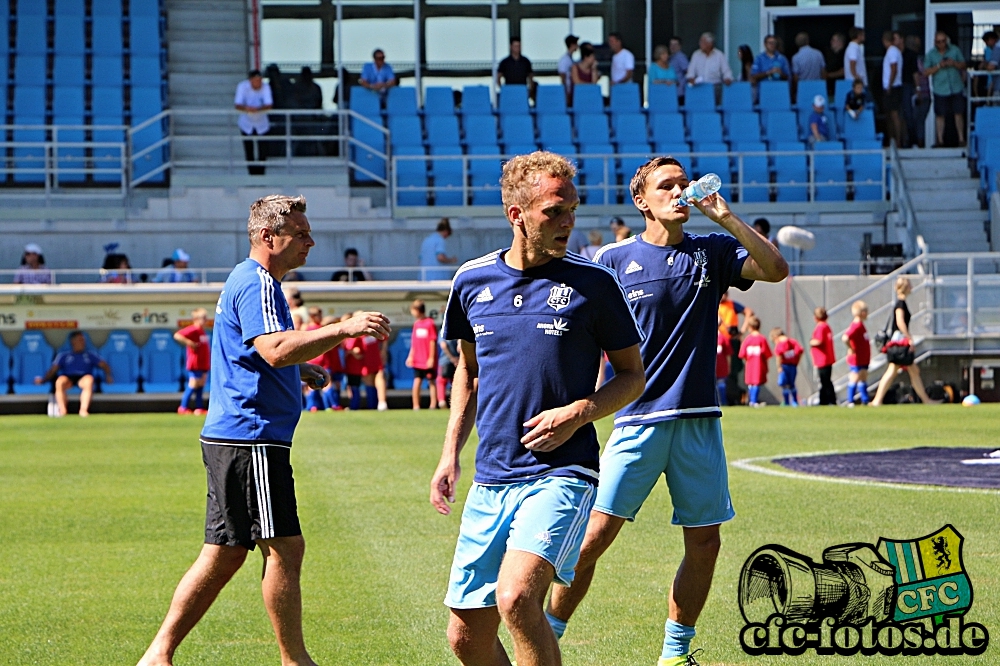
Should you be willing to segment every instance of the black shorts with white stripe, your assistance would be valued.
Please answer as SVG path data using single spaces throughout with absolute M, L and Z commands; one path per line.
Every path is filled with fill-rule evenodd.
M 240 546 L 253 550 L 257 540 L 278 537 L 296 536 L 301 534 L 295 497 L 293 476 L 289 458 L 290 450 L 287 446 L 263 444 L 227 444 L 202 441 L 203 460 L 207 471 L 208 487 L 205 530 L 205 543 L 229 546 Z

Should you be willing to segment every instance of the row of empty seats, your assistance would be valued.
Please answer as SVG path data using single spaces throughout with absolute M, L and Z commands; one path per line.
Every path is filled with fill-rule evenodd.
M 101 389 L 104 393 L 167 392 L 180 391 L 185 377 L 184 350 L 173 338 L 173 331 L 153 330 L 148 340 L 141 348 L 137 346 L 128 331 L 118 330 L 109 333 L 107 341 L 99 349 L 94 346 L 86 333 L 88 349 L 95 351 L 110 365 L 114 383 L 101 382 Z M 45 375 L 53 362 L 56 352 L 39 331 L 25 331 L 16 345 L 11 350 L 0 341 L 0 385 L 18 394 L 36 394 L 49 392 L 51 387 L 47 384 L 35 385 L 35 378 Z M 57 351 L 69 351 L 68 339 Z M 98 372 L 98 378 L 104 373 Z

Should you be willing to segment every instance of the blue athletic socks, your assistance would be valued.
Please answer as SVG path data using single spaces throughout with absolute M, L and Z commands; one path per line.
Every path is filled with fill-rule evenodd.
M 792 406 L 799 406 L 797 391 L 797 389 L 793 388 L 789 391 L 791 398 L 791 402 Z
M 858 385 L 855 383 L 848 383 L 847 390 L 847 404 L 854 404 L 855 395 Z
M 359 386 L 352 386 L 351 389 L 351 395 L 349 405 L 350 410 L 359 410 L 361 402 L 361 390 Z
M 196 409 L 203 409 L 204 407 L 203 393 L 204 387 L 198 387 L 193 389 L 194 396 Z
M 332 408 L 340 406 L 341 395 L 340 394 L 340 387 L 338 383 L 333 382 L 324 392 L 324 396 L 326 401 L 327 406 Z
M 859 382 L 857 385 L 857 390 L 860 396 L 862 404 L 867 405 L 869 402 L 869 397 L 866 382 Z
M 748 388 L 748 400 L 751 405 L 758 403 L 759 393 L 759 386 L 755 385 L 750 385 Z
M 180 404 L 180 407 L 184 409 L 188 409 L 189 401 L 191 396 L 194 389 L 190 385 L 186 385 Z
M 378 400 L 376 387 L 372 386 L 366 386 L 366 407 L 369 409 L 376 409 Z
M 782 389 L 783 400 L 783 404 L 787 406 L 791 404 L 791 400 L 790 396 L 791 392 L 786 388 Z
M 688 654 L 690 650 L 690 642 L 695 636 L 696 632 L 695 627 L 683 625 L 672 620 L 668 619 L 665 624 L 665 637 L 663 645 L 662 658 L 667 659 L 684 656 Z
M 558 640 L 562 638 L 567 627 L 567 621 L 560 620 L 547 612 L 546 611 L 545 616 Z
M 323 402 L 322 392 L 318 391 L 311 391 L 308 395 L 306 399 L 307 408 L 311 410 L 315 407 L 317 411 L 325 409 Z

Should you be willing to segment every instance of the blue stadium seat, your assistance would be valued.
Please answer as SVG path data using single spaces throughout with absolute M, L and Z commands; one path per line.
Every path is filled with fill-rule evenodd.
M 882 185 L 883 179 L 883 162 L 882 145 L 880 140 L 857 140 L 848 142 L 848 150 L 879 151 L 870 153 L 850 155 L 850 168 L 853 176 L 854 200 L 879 201 L 883 199 Z
M 567 157 L 571 162 L 574 160 L 573 156 L 577 154 L 578 151 L 574 144 L 570 143 L 548 143 L 541 140 L 540 145 L 543 150 Z
M 160 0 L 130 0 L 130 16 L 160 16 Z
M 502 139 L 506 153 L 525 152 L 524 148 L 534 145 L 535 141 L 533 124 L 530 115 L 508 115 L 501 118 Z M 517 147 L 516 151 L 513 147 Z
M 518 85 L 506 84 L 501 86 L 499 95 L 498 106 L 498 111 L 501 116 L 513 114 L 525 114 L 529 113 L 528 93 L 526 85 Z
M 85 331 L 81 331 L 83 337 L 85 342 L 85 349 L 96 354 L 99 350 L 93 342 L 89 332 Z M 63 342 L 56 350 L 56 355 L 70 352 L 72 348 L 68 333 Z
M 94 144 L 91 149 L 94 169 L 105 170 L 92 176 L 96 181 L 117 183 L 121 181 L 122 152 L 125 139 L 125 132 L 121 129 L 95 129 L 91 131 Z M 114 102 L 109 100 L 100 106 L 107 115 L 98 115 L 95 110 L 92 120 L 92 126 L 112 126 L 124 124 L 123 112 L 120 107 L 115 111 Z M 117 95 L 120 100 L 121 89 L 115 88 L 100 89 L 94 88 L 93 97 L 97 101 L 98 96 L 113 98 Z
M 493 111 L 490 98 L 490 87 L 483 85 L 475 85 L 473 86 L 464 86 L 462 94 L 461 114 L 466 117 L 474 115 L 492 115 Z
M 853 119 L 848 116 L 844 117 L 843 130 L 843 137 L 847 142 L 860 141 L 858 140 L 868 141 L 876 139 L 874 114 L 871 110 L 865 109 L 858 115 L 857 119 Z
M 458 146 L 461 144 L 457 116 L 452 115 L 427 115 L 425 118 L 428 140 L 428 144 L 432 147 L 437 146 Z
M 120 17 L 103 15 L 94 15 L 92 19 L 92 51 L 94 55 L 121 55 L 123 50 L 122 43 L 122 21 Z
M 666 143 L 675 144 L 685 142 L 685 129 L 682 115 L 679 113 L 660 113 L 650 116 L 652 131 L 652 137 L 655 143 Z
M 610 144 L 610 139 L 608 121 L 607 116 L 602 113 L 597 114 L 581 114 L 576 116 L 576 130 L 580 145 Z
M 767 147 L 762 141 L 733 144 L 732 150 L 737 153 L 760 153 L 743 156 L 735 160 L 735 168 L 741 176 L 744 187 L 741 198 L 741 202 L 768 202 L 770 198 L 770 172 L 766 153 Z
M 710 173 L 715 173 L 720 176 L 723 184 L 720 191 L 726 200 L 731 200 L 731 174 L 730 161 L 728 155 L 718 153 L 728 153 L 728 147 L 723 143 L 718 144 L 704 144 L 695 146 L 696 152 L 696 161 L 694 167 L 695 174 L 700 177 Z
M 131 88 L 131 125 L 135 126 L 152 118 L 163 110 L 162 91 L 161 87 L 135 87 Z M 166 120 L 155 122 L 133 133 L 133 152 L 135 156 L 145 149 L 152 147 L 166 136 Z M 163 165 L 165 160 L 165 147 L 155 148 L 143 154 L 133 162 L 133 177 L 137 178 L 147 174 Z M 147 182 L 163 182 L 165 177 L 164 172 L 148 177 Z
M 640 113 L 641 109 L 640 92 L 638 83 L 632 82 L 627 82 L 611 86 L 610 91 L 610 110 L 612 114 L 625 113 Z
M 413 87 L 397 87 L 389 88 L 386 100 L 386 113 L 389 117 L 406 115 L 413 116 L 417 116 L 417 102 L 416 89 Z
M 122 14 L 122 0 L 92 0 L 92 14 L 95 16 L 101 16 L 121 18 Z
M 385 135 L 376 128 L 363 121 L 353 118 L 350 121 L 351 135 L 362 145 L 352 144 L 350 148 L 350 156 L 352 161 L 364 170 L 381 178 L 386 176 L 386 166 L 385 159 L 373 151 L 386 152 Z M 356 180 L 362 182 L 373 182 L 374 178 L 359 169 L 354 169 L 353 173 Z M 379 118 L 377 113 L 369 119 L 379 125 Z M 357 99 L 352 92 L 352 101 Z M 363 91 L 366 96 L 369 91 Z
M 727 86 L 722 87 L 721 109 L 724 113 L 742 111 L 753 111 L 753 99 L 751 86 L 749 82 L 742 81 L 740 82 L 734 82 Z
M 736 143 L 757 142 L 761 141 L 761 133 L 759 116 L 756 112 L 750 111 L 736 111 L 728 114 L 726 118 L 726 124 L 728 131 L 729 140 Z
M 17 18 L 16 51 L 18 56 L 31 55 L 44 55 L 47 51 L 47 20 L 45 2 L 20 2 Z
M 499 158 L 500 152 L 498 147 L 494 145 L 478 145 L 470 146 L 468 153 L 472 155 L 496 155 L 497 159 L 490 159 L 470 160 L 469 167 L 471 177 L 470 182 L 473 187 L 482 187 L 487 189 L 472 192 L 472 205 L 496 205 L 501 203 L 499 181 L 501 174 L 501 164 Z
M 764 80 L 759 82 L 759 104 L 760 110 L 765 112 L 776 111 L 786 111 L 791 109 L 790 89 L 788 81 L 782 81 Z
M 422 189 L 410 191 L 397 191 L 396 196 L 397 205 L 412 206 L 427 206 L 427 193 L 426 189 L 427 183 L 427 165 L 425 160 L 398 160 L 396 164 L 397 173 L 396 178 L 397 186 L 402 188 L 409 187 L 416 187 Z M 394 149 L 395 155 L 400 156 L 406 155 L 421 156 L 425 155 L 423 147 L 419 145 L 404 145 Z
M 540 142 L 545 146 L 556 145 L 568 146 L 573 143 L 572 129 L 569 116 L 565 113 L 560 114 L 547 114 L 538 116 L 538 125 Z
M 601 204 L 605 205 L 617 203 L 616 198 L 613 194 L 616 183 L 615 173 L 616 169 L 615 159 L 606 160 L 596 157 L 585 157 L 580 160 L 579 171 L 583 178 L 583 186 L 580 188 L 587 204 Z M 581 153 L 595 155 L 605 155 L 614 153 L 612 146 L 607 142 L 581 145 Z M 605 184 L 613 187 L 608 190 L 602 189 Z
M 53 69 L 53 82 L 56 87 L 63 86 L 74 86 L 81 85 L 85 82 L 84 59 L 81 57 L 70 55 L 61 55 L 57 53 L 54 58 Z
M 83 129 L 59 129 L 57 140 L 54 143 L 52 156 L 58 171 L 57 175 L 59 183 L 83 182 L 86 177 L 86 171 L 85 134 Z M 57 125 L 82 125 L 84 119 L 55 116 L 53 122 Z
M 674 113 L 678 112 L 677 86 L 661 84 L 649 86 L 648 97 L 648 111 L 650 115 L 654 115 L 666 113 Z
M 420 122 L 420 118 L 415 115 L 401 115 L 399 116 L 389 116 L 388 121 L 388 127 L 393 148 L 405 145 L 423 145 L 423 135 Z
M 130 40 L 130 53 L 134 56 L 153 56 L 158 57 L 161 51 L 161 44 L 162 40 L 160 28 L 160 19 L 159 15 L 145 16 L 138 16 L 130 14 L 129 28 Z
M 85 51 L 84 14 L 83 0 L 60 0 L 56 5 L 54 29 L 54 50 L 57 55 L 74 55 L 82 58 Z
M 981 137 L 979 147 L 979 157 L 977 163 L 977 167 L 980 173 L 980 185 L 983 192 L 989 196 L 997 191 L 997 180 L 996 175 L 1000 169 L 1000 137 Z
M 124 107 L 122 90 L 120 80 L 118 85 L 106 86 L 102 87 L 94 86 L 92 93 L 91 110 L 94 117 L 119 119 L 122 116 Z M 114 124 L 120 124 L 119 120 Z
M 646 117 L 637 111 L 636 113 L 622 113 L 614 116 L 612 121 L 615 135 L 614 140 L 620 146 L 623 144 L 637 144 L 648 143 L 649 139 L 646 122 Z
M 830 105 L 840 113 L 845 107 L 847 95 L 851 90 L 854 82 L 848 78 L 844 79 L 839 79 L 835 81 L 834 97 Z
M 53 116 L 65 119 L 71 119 L 72 124 L 82 124 L 84 115 L 84 90 L 81 82 L 76 86 L 62 86 L 53 88 L 53 101 L 52 110 Z
M 651 152 L 649 143 L 643 142 L 632 144 L 620 144 L 618 153 L 629 156 L 619 158 L 619 172 L 622 177 L 622 182 L 627 190 L 632 177 L 639 168 L 649 160 Z M 626 193 L 624 195 L 625 200 L 630 199 L 630 194 Z
M 35 122 L 39 119 L 44 118 L 46 111 L 45 88 L 41 86 L 16 86 L 14 90 L 14 124 L 26 124 L 30 122 Z
M 811 107 L 807 109 L 801 109 L 797 111 L 799 134 L 799 140 L 806 141 L 811 134 L 811 130 L 809 126 L 809 120 L 813 112 Z M 824 113 L 826 117 L 831 134 L 831 139 L 836 139 L 837 135 L 837 127 L 835 115 L 831 110 L 827 109 Z
M 718 143 L 723 141 L 723 135 L 721 119 L 721 114 L 714 112 L 705 112 L 701 113 L 695 112 L 687 115 L 689 133 L 692 143 L 696 144 L 701 143 Z
M 471 115 L 465 117 L 463 121 L 464 131 L 464 143 L 468 146 L 480 145 L 491 146 L 497 146 L 497 126 L 496 119 L 491 115 Z
M 14 177 L 16 182 L 33 183 L 44 182 L 45 153 L 45 148 L 41 143 L 47 141 L 44 129 L 16 129 L 13 136 L 14 142 L 32 142 L 40 145 L 14 147 L 14 166 L 18 169 L 33 170 L 28 172 L 15 172 Z M 19 86 L 14 88 L 14 123 L 22 125 L 45 125 L 45 89 L 41 86 Z
M 685 171 L 689 176 L 693 174 L 692 166 L 691 149 L 689 145 L 681 140 L 677 142 L 656 142 L 655 147 L 657 154 L 661 155 L 670 156 L 676 159 L 681 163 Z
M 604 108 L 603 95 L 599 84 L 576 84 L 573 90 L 573 103 L 572 112 L 577 115 L 585 114 L 604 113 Z
M 795 105 L 795 109 L 802 110 L 806 109 L 811 110 L 813 105 L 813 101 L 816 95 L 822 95 L 826 100 L 827 94 L 827 88 L 826 81 L 822 80 L 802 80 L 797 83 L 797 92 Z
M 974 123 L 969 142 L 971 157 L 979 157 L 985 153 L 985 144 L 995 137 L 1000 137 L 1000 106 L 984 106 L 974 110 Z
M 463 165 L 462 160 L 448 159 L 435 159 L 434 156 L 451 155 L 462 155 L 462 149 L 457 145 L 451 146 L 431 146 L 431 175 L 434 180 L 433 194 L 435 205 L 464 205 L 463 192 Z
M 12 366 L 13 389 L 15 394 L 44 394 L 50 392 L 51 384 L 35 385 L 34 379 L 45 375 L 52 364 L 54 355 L 53 350 L 40 331 L 25 331 L 17 344 L 11 352 Z
M 844 147 L 839 141 L 827 141 L 814 144 L 813 163 L 816 201 L 846 201 L 846 189 L 847 175 L 844 155 L 838 151 L 843 151 Z
M 380 117 L 381 111 L 381 103 L 379 95 L 360 86 L 351 86 L 348 104 L 349 109 L 363 116 L 376 120 Z
M 424 112 L 427 116 L 435 115 L 446 116 L 455 114 L 454 92 L 451 87 L 443 86 L 432 86 L 425 89 Z
M 558 115 L 563 115 L 567 112 L 565 88 L 561 85 L 538 85 L 536 92 L 536 103 L 535 105 L 536 113 L 540 116 L 553 114 Z
M 95 55 L 92 60 L 91 73 L 92 85 L 103 87 L 112 86 L 119 87 L 123 85 L 123 62 L 121 56 L 99 56 Z
M 774 144 L 780 142 L 794 142 L 799 140 L 798 135 L 798 128 L 795 113 L 791 111 L 773 111 L 764 114 L 764 138 L 770 144 Z
M 711 84 L 698 84 L 686 88 L 684 112 L 688 113 L 695 112 L 716 111 L 715 99 L 714 86 Z
M 458 144 L 431 145 L 429 150 L 430 174 L 435 177 L 450 174 L 456 174 L 461 175 L 463 168 L 463 160 L 453 159 L 441 159 L 440 156 L 448 156 L 452 157 L 464 155 L 461 148 Z
M 141 367 L 141 375 L 143 382 L 143 389 L 145 393 L 177 392 L 181 391 L 184 374 L 184 354 L 182 348 L 173 338 L 173 332 L 166 330 L 153 330 L 146 344 L 140 349 Z
M 120 330 L 110 332 L 106 342 L 100 349 L 98 353 L 109 364 L 114 383 L 102 382 L 102 392 L 108 394 L 137 393 L 140 373 L 139 361 L 140 353 L 129 332 Z
M 11 353 L 9 348 L 0 339 L 0 393 L 7 394 L 11 375 Z
M 15 75 L 15 83 L 19 86 L 38 86 L 43 85 L 47 77 L 46 68 L 46 57 L 43 55 L 19 55 L 16 58 L 14 63 Z
M 777 202 L 795 201 L 799 202 L 808 200 L 808 186 L 809 182 L 807 160 L 803 144 L 796 141 L 780 142 L 773 145 L 772 151 L 793 151 L 797 154 L 777 155 L 773 157 L 774 161 L 777 187 Z
M 164 79 L 161 67 L 161 61 L 159 56 L 137 56 L 133 55 L 130 59 L 129 79 L 132 86 L 154 87 L 163 85 Z

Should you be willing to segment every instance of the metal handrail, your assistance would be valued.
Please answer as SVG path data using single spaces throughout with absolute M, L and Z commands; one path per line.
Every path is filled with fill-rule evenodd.
M 902 215 L 904 219 L 906 233 L 904 237 L 904 252 L 906 256 L 912 256 L 918 254 L 918 242 L 919 228 L 914 207 L 911 201 L 905 175 L 901 163 L 897 145 L 894 141 L 890 141 L 889 152 L 889 167 L 892 175 L 890 199 L 893 203 L 894 209 Z

